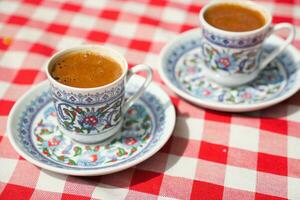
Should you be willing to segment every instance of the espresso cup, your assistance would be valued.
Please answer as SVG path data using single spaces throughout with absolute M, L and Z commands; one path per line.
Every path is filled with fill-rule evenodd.
M 204 61 L 203 70 L 204 75 L 215 82 L 223 86 L 233 87 L 241 85 L 249 82 L 256 78 L 261 70 L 262 70 L 292 42 L 295 36 L 295 29 L 290 23 L 282 23 L 274 25 L 271 24 L 272 18 L 271 13 L 267 11 L 259 5 L 250 1 L 217 1 L 208 4 L 203 7 L 199 15 L 202 32 L 201 46 L 202 50 L 202 60 Z M 261 27 L 252 31 L 240 32 L 233 32 L 220 29 L 213 26 L 206 21 L 204 15 L 207 10 L 208 9 L 219 4 L 234 4 L 251 9 L 252 10 L 257 11 L 265 18 L 265 24 Z M 286 40 L 278 47 L 265 57 L 262 56 L 263 42 L 272 34 L 284 28 L 290 32 Z
M 84 45 L 60 51 L 52 56 L 48 62 L 46 73 L 49 81 L 58 122 L 61 131 L 75 141 L 82 143 L 98 143 L 116 134 L 121 128 L 124 115 L 130 106 L 141 96 L 152 80 L 152 70 L 148 65 L 141 64 L 129 69 L 127 62 L 123 56 L 114 50 L 108 47 L 97 45 Z M 106 85 L 92 88 L 79 88 L 66 85 L 63 84 L 54 79 L 51 75 L 51 70 L 57 60 L 58 59 L 67 54 L 80 51 L 91 51 L 110 58 L 117 62 L 122 67 L 122 73 L 120 77 L 114 81 Z M 141 71 L 145 71 L 147 73 L 147 77 L 141 87 L 136 90 L 138 91 L 125 100 L 125 89 L 127 80 L 134 74 Z

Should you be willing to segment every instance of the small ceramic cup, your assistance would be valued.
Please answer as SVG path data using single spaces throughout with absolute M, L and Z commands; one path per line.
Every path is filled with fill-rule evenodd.
M 76 47 L 61 51 L 53 55 L 47 64 L 47 69 L 46 71 L 48 79 L 50 82 L 54 105 L 57 113 L 57 118 L 62 132 L 74 140 L 81 143 L 98 143 L 112 136 L 120 130 L 122 123 L 124 114 L 128 109 L 143 93 L 152 80 L 152 69 L 146 65 L 141 64 L 136 66 L 131 69 L 128 69 L 128 65 L 124 57 L 113 49 L 104 46 L 92 45 L 81 45 L 83 46 Z M 92 88 L 78 88 L 65 85 L 60 83 L 53 78 L 50 73 L 52 67 L 56 60 L 62 56 L 71 52 L 80 51 L 84 51 L 89 50 L 111 58 L 118 62 L 123 71 L 122 75 L 116 80 L 104 86 Z M 137 92 L 125 100 L 125 89 L 127 80 L 134 74 L 140 71 L 145 71 L 147 74 L 145 81 L 140 88 L 137 89 Z
M 202 28 L 202 38 L 201 45 L 204 64 L 203 71 L 206 76 L 216 82 L 223 86 L 233 87 L 244 84 L 251 81 L 256 78 L 260 71 L 266 67 L 268 63 L 274 59 L 278 55 L 293 41 L 295 34 L 295 29 L 290 23 L 282 23 L 274 25 L 271 24 L 272 18 L 271 13 L 267 11 L 259 5 L 250 1 L 227 1 L 217 1 L 210 3 L 203 7 L 199 15 L 200 20 L 200 24 Z M 265 25 L 253 31 L 241 32 L 232 32 L 219 29 L 211 25 L 205 20 L 204 15 L 207 9 L 220 4 L 225 4 L 235 4 L 255 10 L 261 13 L 265 20 Z M 282 29 L 286 29 L 289 31 L 289 35 L 282 45 L 278 47 L 265 57 L 261 56 L 262 52 L 263 43 L 266 38 L 275 32 Z

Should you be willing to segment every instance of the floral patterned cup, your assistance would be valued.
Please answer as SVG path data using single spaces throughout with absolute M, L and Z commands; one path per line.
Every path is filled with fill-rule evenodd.
M 128 70 L 128 65 L 124 57 L 112 49 L 107 47 L 94 45 L 83 45 L 81 46 L 61 51 L 52 56 L 47 64 L 47 76 L 50 82 L 54 105 L 56 110 L 58 122 L 62 132 L 74 140 L 81 143 L 96 143 L 104 140 L 112 136 L 120 130 L 122 123 L 124 114 L 128 109 L 143 93 L 152 80 L 152 69 L 146 65 L 140 64 Z M 104 86 L 92 88 L 78 88 L 64 85 L 55 80 L 50 74 L 51 69 L 56 60 L 63 55 L 68 53 L 83 50 L 90 50 L 112 58 L 119 63 L 123 71 L 122 75 L 116 80 Z M 126 82 L 131 76 L 140 71 L 147 71 L 147 77 L 140 88 L 126 100 L 124 99 L 125 93 L 125 86 Z
M 256 78 L 260 71 L 266 67 L 268 63 L 274 59 L 278 55 L 293 41 L 295 34 L 295 29 L 291 24 L 285 23 L 281 23 L 273 26 L 271 25 L 272 17 L 270 13 L 260 6 L 250 1 L 230 1 L 218 1 L 210 3 L 203 7 L 199 15 L 203 35 L 201 43 L 202 51 L 202 58 L 204 62 L 203 73 L 209 78 L 223 86 L 233 87 L 244 84 L 251 81 Z M 262 27 L 253 31 L 241 32 L 235 32 L 225 31 L 212 26 L 204 18 L 204 14 L 207 9 L 218 4 L 222 4 L 223 3 L 231 3 L 241 5 L 260 12 L 265 18 L 266 24 Z M 264 40 L 273 33 L 281 29 L 286 29 L 289 31 L 289 35 L 282 45 L 277 48 L 267 56 L 262 56 L 262 49 Z

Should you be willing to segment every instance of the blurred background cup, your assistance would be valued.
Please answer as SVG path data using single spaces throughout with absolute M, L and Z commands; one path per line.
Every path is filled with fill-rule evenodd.
M 272 14 L 259 5 L 250 1 L 216 1 L 211 3 L 210 3 L 203 7 L 199 15 L 200 23 L 203 35 L 201 43 L 202 53 L 202 58 L 204 62 L 203 73 L 210 79 L 223 86 L 233 87 L 241 85 L 249 82 L 256 78 L 259 73 L 263 69 L 292 42 L 295 36 L 295 29 L 290 23 L 282 23 L 274 25 L 271 24 L 272 20 Z M 240 32 L 233 32 L 220 29 L 213 26 L 207 22 L 204 16 L 206 11 L 210 8 L 220 4 L 233 4 L 251 9 L 260 13 L 265 18 L 265 24 L 261 27 L 252 31 Z M 272 52 L 264 57 L 260 56 L 262 55 L 263 44 L 265 39 L 275 32 L 282 29 L 285 29 L 289 31 L 289 35 L 282 45 L 273 50 Z

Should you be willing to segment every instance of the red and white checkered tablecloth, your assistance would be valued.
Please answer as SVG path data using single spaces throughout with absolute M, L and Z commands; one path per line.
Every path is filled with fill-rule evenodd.
M 206 1 L 196 0 L 133 0 L 129 1 L 119 0 L 52 1 L 44 0 L 0 0 L 0 199 L 113 199 L 231 199 L 300 199 L 300 93 L 280 104 L 262 111 L 243 114 L 231 114 L 213 111 L 197 107 L 180 98 L 164 85 L 156 70 L 160 51 L 165 44 L 180 33 L 192 28 L 198 27 L 198 12 Z M 106 44 L 121 52 L 129 62 L 130 66 L 140 63 L 148 63 L 153 69 L 155 74 L 154 79 L 168 93 L 176 107 L 177 115 L 176 127 L 170 140 L 160 151 L 148 160 L 134 167 L 118 173 L 103 176 L 84 178 L 61 175 L 38 168 L 25 160 L 16 153 L 9 142 L 5 129 L 8 115 L 14 103 L 30 88 L 46 78 L 41 66 L 56 50 L 73 46 L 83 43 Z M 298 32 L 294 44 L 300 49 L 300 0 L 257 1 L 273 12 L 273 23 L 289 22 L 297 26 Z

